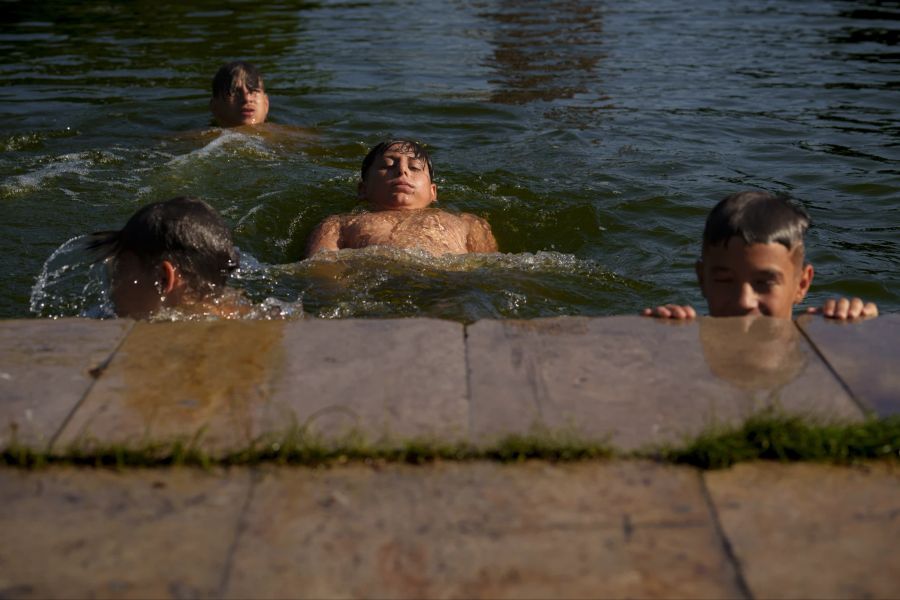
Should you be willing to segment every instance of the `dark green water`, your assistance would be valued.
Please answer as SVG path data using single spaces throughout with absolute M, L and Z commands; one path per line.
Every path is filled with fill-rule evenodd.
M 900 309 L 900 8 L 897 2 L 660 0 L 613 2 L 570 0 L 274 3 L 232 2 L 28 2 L 3 2 L 0 30 L 0 204 L 3 210 L 0 264 L 8 279 L 0 298 L 0 317 L 78 315 L 102 301 L 98 269 L 89 270 L 79 252 L 63 247 L 44 269 L 45 261 L 70 239 L 94 230 L 118 228 L 140 204 L 183 194 L 200 195 L 224 213 L 235 230 L 246 264 L 235 283 L 258 302 L 302 303 L 306 312 L 328 317 L 426 315 L 459 319 L 634 313 L 644 306 L 673 300 L 705 307 L 691 274 L 705 213 L 723 195 L 750 187 L 789 192 L 805 205 L 814 219 L 807 250 L 817 272 L 809 302 L 818 303 L 831 294 L 862 295 L 889 313 Z M 307 234 L 323 216 L 354 209 L 357 168 L 368 146 L 395 135 L 428 142 L 435 162 L 441 207 L 483 215 L 491 222 L 504 255 L 435 260 L 367 252 L 342 257 L 338 264 L 298 263 Z M 219 64 L 237 57 L 256 63 L 265 73 L 273 122 L 313 129 L 312 139 L 269 139 L 209 132 L 208 86 Z

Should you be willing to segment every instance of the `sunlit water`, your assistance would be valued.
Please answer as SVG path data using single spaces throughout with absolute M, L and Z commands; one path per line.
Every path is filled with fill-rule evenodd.
M 6 2 L 0 32 L 0 203 L 3 209 L 0 263 L 8 278 L 0 297 L 0 317 L 108 315 L 101 268 L 79 249 L 80 235 L 120 227 L 141 204 L 188 193 L 208 200 L 233 225 L 244 263 L 232 282 L 263 308 L 328 317 L 428 315 L 469 322 L 478 318 L 636 313 L 641 307 L 671 300 L 705 306 L 692 276 L 705 214 L 717 199 L 747 187 L 788 192 L 804 204 L 814 219 L 807 252 L 816 269 L 811 304 L 832 294 L 861 295 L 891 312 L 900 309 L 900 51 L 900 8 L 888 2 L 631 1 L 440 1 L 426 2 L 324 2 L 314 3 Z M 355 188 L 359 164 L 368 146 L 395 135 L 425 141 L 434 156 L 441 208 L 478 214 L 491 222 L 503 254 L 434 259 L 412 252 L 369 250 L 300 262 L 306 236 L 327 215 L 356 209 Z M 270 117 L 285 130 L 249 135 L 211 129 L 207 109 L 209 80 L 220 63 L 237 57 L 251 60 L 264 71 L 272 105 Z

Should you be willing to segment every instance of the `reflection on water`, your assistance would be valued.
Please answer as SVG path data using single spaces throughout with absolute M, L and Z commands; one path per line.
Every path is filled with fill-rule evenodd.
M 801 335 L 792 320 L 764 317 L 712 318 L 699 319 L 699 336 L 704 357 L 713 374 L 743 390 L 763 392 L 770 398 L 777 398 L 779 390 L 799 376 L 807 365 L 807 356 L 800 346 Z
M 596 80 L 595 68 L 601 58 L 602 22 L 601 5 L 591 0 L 535 0 L 519 1 L 503 0 L 481 14 L 495 23 L 493 41 L 495 48 L 488 64 L 495 69 L 496 77 L 490 81 L 499 87 L 491 93 L 491 102 L 517 104 L 540 100 L 546 101 L 572 97 L 576 94 L 585 92 L 587 82 Z
M 216 10 L 197 10 L 198 3 L 166 3 L 163 11 L 157 2 L 142 1 L 125 3 L 109 1 L 74 3 L 58 0 L 36 2 L 26 1 L 4 2 L 4 24 L 0 30 L 0 54 L 4 55 L 6 85 L 15 86 L 40 84 L 40 88 L 64 101 L 114 103 L 136 93 L 196 86 L 206 93 L 215 70 L 230 57 L 253 57 L 265 73 L 303 37 L 303 4 L 276 6 L 258 3 L 234 3 L 224 9 L 215 2 Z

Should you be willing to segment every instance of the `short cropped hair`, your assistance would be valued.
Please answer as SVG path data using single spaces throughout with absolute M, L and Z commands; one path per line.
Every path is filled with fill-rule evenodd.
M 165 201 L 148 204 L 139 209 L 120 230 L 92 233 L 86 248 L 98 253 L 97 262 L 116 257 L 125 251 L 134 254 L 145 268 L 152 268 L 165 259 L 174 264 L 192 291 L 199 292 L 205 287 L 224 285 L 229 274 L 236 269 L 239 263 L 239 255 L 234 246 L 230 229 L 219 214 L 209 205 L 200 199 L 191 197 L 177 197 Z
M 738 236 L 747 244 L 763 244 L 778 243 L 790 250 L 803 243 L 803 237 L 810 224 L 810 217 L 803 207 L 784 196 L 758 191 L 745 191 L 730 195 L 719 202 L 708 215 L 703 235 L 703 248 L 710 246 L 726 245 L 732 237 Z
M 264 85 L 262 76 L 259 70 L 253 65 L 244 61 L 232 61 L 221 66 L 216 73 L 212 81 L 212 89 L 213 97 L 219 98 L 224 97 L 233 93 L 236 83 L 243 78 L 248 88 L 252 90 L 264 90 Z
M 387 151 L 391 149 L 396 149 L 402 152 L 411 152 L 414 158 L 424 160 L 427 165 L 429 177 L 433 182 L 434 176 L 434 171 L 432 161 L 427 151 L 424 146 L 414 141 L 402 139 L 381 142 L 369 150 L 362 163 L 361 170 L 361 180 L 366 181 L 369 168 L 374 163 L 375 159 L 381 156 Z

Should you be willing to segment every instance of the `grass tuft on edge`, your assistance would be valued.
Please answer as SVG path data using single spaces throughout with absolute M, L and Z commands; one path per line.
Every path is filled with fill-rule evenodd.
M 511 462 L 535 459 L 554 461 L 572 461 L 611 457 L 615 454 L 611 446 L 603 442 L 587 441 L 573 434 L 536 430 L 533 434 L 508 436 L 491 445 L 480 447 L 464 442 L 444 442 L 427 439 L 417 439 L 394 442 L 388 440 L 371 444 L 359 432 L 351 432 L 339 440 L 328 441 L 312 432 L 306 426 L 294 426 L 282 435 L 268 435 L 254 441 L 241 450 L 216 455 L 200 448 L 201 435 L 196 435 L 188 441 L 150 442 L 135 444 L 105 444 L 92 440 L 82 440 L 61 452 L 41 451 L 13 442 L 0 453 L 0 465 L 33 469 L 54 465 L 88 466 L 108 468 L 194 466 L 206 468 L 268 464 L 312 466 L 373 461 L 414 464 L 425 464 L 440 460 L 457 461 L 488 460 L 500 462 Z
M 862 422 L 821 424 L 799 416 L 782 414 L 769 411 L 752 416 L 741 425 L 712 427 L 681 447 L 669 447 L 656 451 L 655 456 L 663 461 L 691 465 L 705 469 L 725 468 L 740 462 L 756 460 L 797 461 L 810 461 L 844 463 L 865 460 L 900 457 L 900 416 L 867 420 Z
M 62 452 L 39 451 L 14 441 L 0 452 L 0 465 L 33 469 L 53 465 L 89 466 L 110 468 L 192 466 L 205 468 L 270 464 L 312 466 L 375 461 L 392 463 L 425 464 L 441 460 L 456 461 L 486 460 L 500 462 L 517 462 L 531 459 L 564 462 L 611 458 L 615 457 L 648 459 L 709 469 L 725 468 L 740 462 L 756 460 L 809 461 L 840 463 L 887 458 L 900 459 L 900 415 L 854 423 L 819 423 L 800 416 L 767 411 L 748 418 L 742 425 L 712 427 L 681 445 L 666 446 L 630 453 L 617 452 L 608 442 L 588 440 L 571 433 L 538 429 L 527 435 L 509 435 L 490 445 L 477 446 L 464 442 L 443 442 L 426 439 L 372 443 L 355 431 L 338 440 L 328 441 L 311 431 L 308 426 L 292 426 L 283 435 L 261 437 L 239 451 L 215 454 L 201 448 L 203 430 L 187 440 L 167 442 L 143 442 L 135 445 L 105 444 L 86 439 Z

